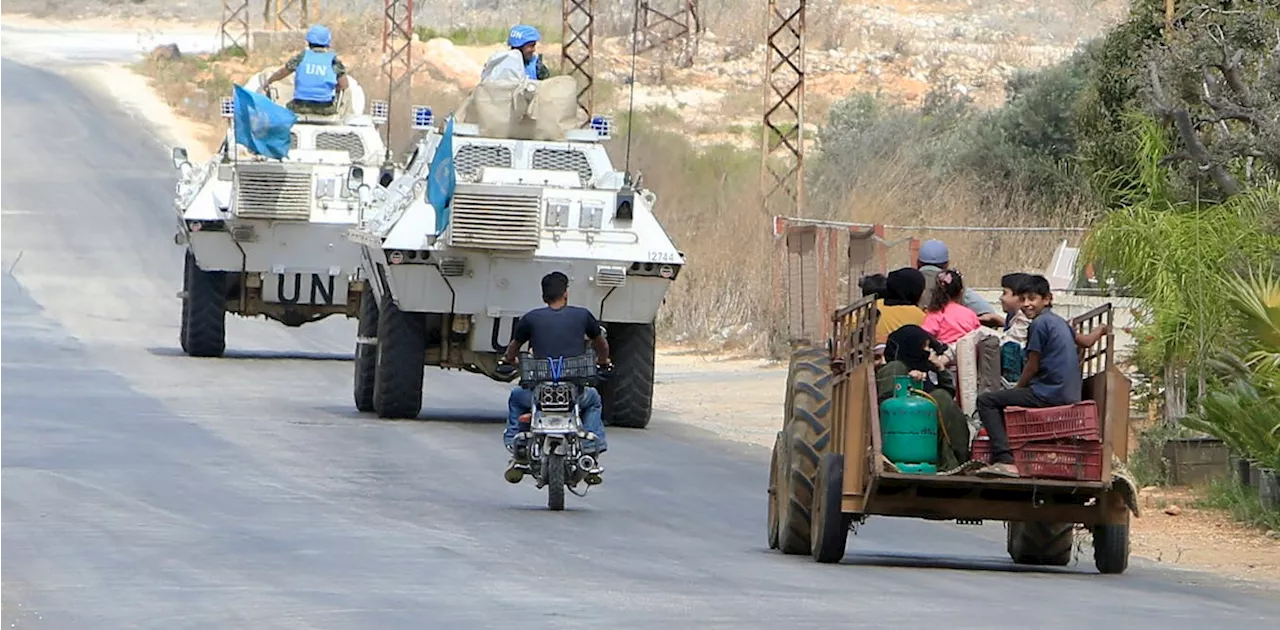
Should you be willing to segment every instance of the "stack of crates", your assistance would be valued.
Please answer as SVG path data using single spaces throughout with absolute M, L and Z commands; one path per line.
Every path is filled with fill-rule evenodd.
M 1102 442 L 1096 403 L 1090 399 L 1071 405 L 1043 408 L 1008 407 L 1005 411 L 1005 425 L 1016 464 L 1022 477 L 1090 481 L 1100 481 L 1102 472 Z M 992 455 L 991 445 L 984 428 L 972 443 L 972 459 L 989 463 Z

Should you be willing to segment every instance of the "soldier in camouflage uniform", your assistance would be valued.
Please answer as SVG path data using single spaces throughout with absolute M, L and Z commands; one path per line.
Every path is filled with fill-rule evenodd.
M 284 78 L 290 74 L 294 74 L 294 98 L 286 105 L 290 110 L 299 114 L 333 115 L 338 113 L 339 93 L 348 87 L 345 66 L 330 48 L 331 36 L 329 29 L 321 25 L 313 25 L 306 34 L 308 48 L 288 60 L 283 67 L 270 76 L 262 86 L 264 92 L 271 83 Z

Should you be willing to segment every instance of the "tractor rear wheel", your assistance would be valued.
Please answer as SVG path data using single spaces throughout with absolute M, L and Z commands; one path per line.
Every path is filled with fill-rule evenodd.
M 1071 561 L 1074 539 L 1074 523 L 1009 522 L 1007 533 L 1007 550 L 1012 560 L 1017 564 L 1052 566 L 1066 566 Z
M 787 405 L 783 434 L 785 445 L 784 480 L 779 485 L 779 506 L 779 540 L 783 553 L 811 553 L 812 509 L 821 457 L 831 451 L 830 421 L 832 378 L 830 358 L 825 348 L 806 346 L 793 350 L 788 375 Z

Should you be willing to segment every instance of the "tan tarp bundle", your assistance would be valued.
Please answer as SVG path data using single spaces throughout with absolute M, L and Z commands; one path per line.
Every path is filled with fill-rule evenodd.
M 456 122 L 478 124 L 480 135 L 498 138 L 553 141 L 565 140 L 566 132 L 581 126 L 577 104 L 578 84 L 572 76 L 561 76 L 539 81 L 523 78 L 517 82 L 509 79 L 481 82 L 459 108 Z

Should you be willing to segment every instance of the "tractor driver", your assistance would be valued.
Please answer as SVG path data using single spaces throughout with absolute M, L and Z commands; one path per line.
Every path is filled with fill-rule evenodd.
M 520 318 L 499 368 L 499 373 L 511 374 L 515 367 L 520 346 L 530 343 L 532 355 L 538 358 L 577 357 L 587 352 L 584 339 L 590 339 L 601 370 L 608 370 L 611 366 L 608 344 L 599 322 L 588 309 L 568 305 L 568 276 L 556 270 L 541 279 L 542 297 L 547 306 L 531 310 Z M 583 428 L 591 435 L 581 444 L 583 452 L 597 458 L 607 449 L 602 418 L 602 401 L 595 387 L 584 387 L 578 402 Z M 513 455 L 512 468 L 518 463 L 528 463 L 527 446 L 518 434 L 521 416 L 530 412 L 532 405 L 532 391 L 516 386 L 509 395 L 509 411 L 503 441 Z M 599 474 L 598 462 L 596 470 L 588 472 Z
M 294 73 L 294 88 L 293 99 L 286 105 L 291 111 L 301 114 L 332 115 L 337 113 L 338 94 L 348 88 L 347 72 L 344 65 L 330 48 L 332 35 L 327 27 L 317 24 L 310 27 L 305 36 L 308 48 L 288 60 L 285 65 L 270 76 L 260 88 L 264 93 L 269 85 Z

